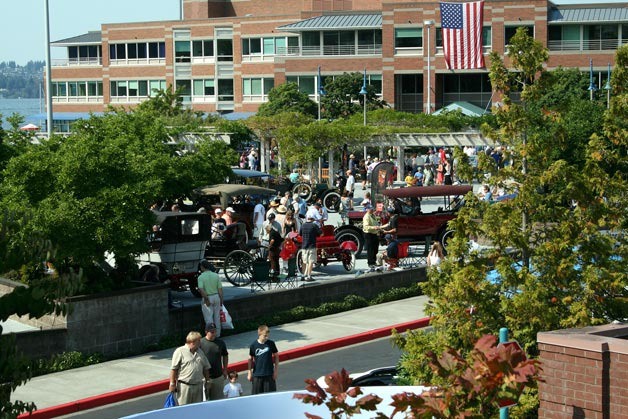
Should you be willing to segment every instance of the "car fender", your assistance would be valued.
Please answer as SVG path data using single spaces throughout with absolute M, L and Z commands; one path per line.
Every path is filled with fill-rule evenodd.
M 343 250 L 351 251 L 352 252 L 356 252 L 358 249 L 358 247 L 356 243 L 352 241 L 345 241 L 340 244 L 340 248 Z

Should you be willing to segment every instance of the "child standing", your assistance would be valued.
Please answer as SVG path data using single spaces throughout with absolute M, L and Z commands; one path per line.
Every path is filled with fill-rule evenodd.
M 274 341 L 269 339 L 270 331 L 266 325 L 262 325 L 258 327 L 258 339 L 252 343 L 249 350 L 248 371 L 248 380 L 252 382 L 252 395 L 271 392 L 276 391 L 276 385 L 279 363 L 278 351 Z
M 241 384 L 237 382 L 238 376 L 237 371 L 230 371 L 228 375 L 229 381 L 225 386 L 223 391 L 225 398 L 233 398 L 242 396 L 243 392 Z

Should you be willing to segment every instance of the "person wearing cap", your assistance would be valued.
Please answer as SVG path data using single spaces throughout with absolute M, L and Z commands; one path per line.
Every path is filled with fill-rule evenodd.
M 228 226 L 234 223 L 234 216 L 236 212 L 235 211 L 232 207 L 227 207 L 224 214 L 223 213 L 222 217 L 225 221 L 226 225 Z
M 224 233 L 226 229 L 226 222 L 224 218 L 222 218 L 222 211 L 219 207 L 214 211 L 214 215 L 212 218 L 212 223 L 211 230 L 212 234 L 211 238 L 214 240 L 220 240 L 224 239 Z
M 355 175 L 357 170 L 357 167 L 358 165 L 354 154 L 350 154 L 348 164 L 348 170 L 352 173 L 350 174 Z
M 202 297 L 201 308 L 205 323 L 215 323 L 217 326 L 217 337 L 219 337 L 221 331 L 220 324 L 220 311 L 224 301 L 223 294 L 222 283 L 218 275 L 214 270 L 213 265 L 205 259 L 200 262 L 200 267 L 201 273 L 198 277 L 198 290 Z
M 382 266 L 384 262 L 390 263 L 390 261 L 398 259 L 398 255 L 399 253 L 398 248 L 399 242 L 395 239 L 393 235 L 389 234 L 385 234 L 385 238 L 387 245 L 385 250 L 377 254 L 376 259 L 376 266 Z
M 280 233 L 282 229 L 281 225 L 276 221 L 276 214 L 274 212 L 267 214 L 267 219 L 262 225 L 259 237 L 259 242 L 262 247 L 267 251 L 270 241 L 270 232 L 269 228 L 273 229 Z M 266 257 L 266 254 L 263 256 Z
M 301 248 L 304 254 L 303 259 L 304 268 L 303 269 L 304 281 L 313 281 L 312 276 L 311 276 L 314 263 L 317 261 L 317 257 L 316 240 L 322 233 L 320 226 L 316 222 L 313 215 L 306 216 L 306 222 L 301 227 L 299 233 L 302 238 Z
M 169 376 L 169 391 L 176 393 L 177 405 L 182 405 L 203 402 L 203 379 L 205 379 L 205 387 L 211 387 L 210 368 L 210 364 L 203 352 L 198 350 L 200 345 L 201 335 L 197 332 L 193 331 L 188 333 L 185 345 L 176 348 L 173 354 Z
M 210 376 L 212 384 L 210 389 L 205 388 L 206 400 L 217 400 L 223 398 L 224 381 L 228 373 L 228 369 L 229 355 L 226 344 L 223 340 L 217 337 L 217 328 L 215 323 L 211 322 L 206 324 L 205 330 L 206 334 L 200 341 L 200 349 L 206 357 L 210 365 Z
M 365 243 L 367 250 L 367 263 L 369 267 L 374 267 L 376 264 L 376 257 L 379 245 L 379 239 L 378 235 L 380 228 L 378 224 L 378 221 L 374 214 L 374 209 L 371 203 L 364 205 L 365 213 L 363 217 L 363 226 L 362 226 L 365 238 Z

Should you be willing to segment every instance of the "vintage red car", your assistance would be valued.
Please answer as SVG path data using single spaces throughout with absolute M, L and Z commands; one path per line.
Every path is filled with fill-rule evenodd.
M 447 242 L 453 235 L 453 231 L 447 227 L 448 222 L 456 217 L 457 210 L 463 205 L 465 195 L 472 190 L 472 185 L 447 185 L 411 187 L 386 189 L 388 176 L 381 176 L 383 181 L 375 185 L 372 190 L 374 202 L 381 201 L 381 208 L 376 208 L 376 214 L 380 219 L 381 226 L 389 222 L 391 215 L 385 208 L 396 207 L 399 211 L 397 238 L 401 241 L 408 241 L 412 243 L 428 243 L 437 239 L 446 249 Z M 347 241 L 354 241 L 358 246 L 357 255 L 362 251 L 364 244 L 364 238 L 362 228 L 362 220 L 364 213 L 360 211 L 352 211 L 347 214 L 348 224 L 338 227 L 335 231 L 336 240 L 340 243 Z M 429 212 L 422 210 L 421 203 L 429 201 Z

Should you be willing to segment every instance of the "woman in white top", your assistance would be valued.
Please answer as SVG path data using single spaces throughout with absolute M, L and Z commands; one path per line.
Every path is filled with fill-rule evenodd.
M 432 245 L 429 253 L 427 259 L 427 264 L 429 267 L 433 267 L 437 266 L 443 261 L 444 255 L 443 249 L 439 241 L 435 241 Z

